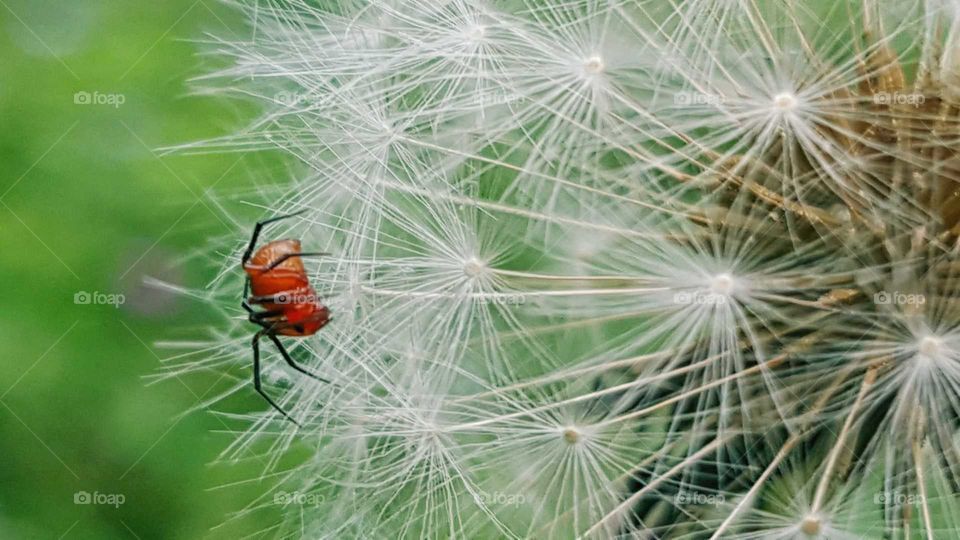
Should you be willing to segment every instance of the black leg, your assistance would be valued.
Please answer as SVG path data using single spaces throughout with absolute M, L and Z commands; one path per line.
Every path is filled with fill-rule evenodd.
M 272 295 L 264 296 L 254 296 L 246 297 L 249 292 L 249 278 L 245 283 L 241 307 L 249 313 L 251 322 L 258 322 L 264 318 L 283 315 L 283 311 L 270 311 L 256 312 L 251 304 L 267 304 L 265 303 L 278 304 L 289 303 L 288 297 L 295 293 L 291 291 L 281 292 Z
M 252 315 L 255 313 L 251 306 L 248 304 L 247 299 L 249 293 L 250 281 L 249 276 L 246 276 L 244 283 L 244 287 L 242 295 L 241 306 L 242 308 Z
M 276 310 L 278 311 L 252 311 L 248 318 L 249 322 L 257 324 L 261 326 L 266 330 L 270 330 L 279 322 L 283 322 L 283 311 Z M 270 320 L 274 318 L 278 320 Z
M 266 331 L 260 331 L 255 334 L 252 342 L 253 356 L 254 385 L 256 390 L 270 405 L 284 416 L 288 420 L 302 428 L 301 424 L 288 415 L 273 399 L 266 394 L 261 385 L 260 357 L 259 342 L 260 338 Z
M 265 334 L 271 339 L 289 366 L 298 371 L 316 380 L 329 384 L 330 381 L 312 373 L 302 367 L 295 362 L 286 350 L 277 336 L 272 333 Z
M 254 230 L 247 248 L 243 255 L 241 263 L 245 264 L 253 254 L 259 235 L 263 227 L 269 224 L 301 214 L 307 211 L 306 209 L 293 213 L 263 220 L 256 223 Z
M 291 253 L 283 255 L 260 272 L 265 273 L 275 268 L 290 258 L 299 257 L 324 256 L 328 256 L 332 254 L 323 252 L 308 252 L 304 253 Z

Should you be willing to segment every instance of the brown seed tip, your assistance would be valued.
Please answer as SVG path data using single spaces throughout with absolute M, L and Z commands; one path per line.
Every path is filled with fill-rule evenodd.
M 814 536 L 820 534 L 821 528 L 821 522 L 819 518 L 815 516 L 807 516 L 803 521 L 800 528 L 803 533 L 809 536 Z
M 574 444 L 578 442 L 580 438 L 580 433 L 576 429 L 571 427 L 572 428 L 565 428 L 562 433 L 564 441 L 570 444 Z

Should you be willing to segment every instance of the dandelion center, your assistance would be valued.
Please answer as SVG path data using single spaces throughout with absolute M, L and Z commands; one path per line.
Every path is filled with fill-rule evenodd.
M 588 74 L 595 75 L 601 73 L 605 70 L 605 64 L 602 58 L 598 54 L 590 57 L 585 60 L 583 65 L 584 71 Z
M 930 359 L 934 359 L 940 356 L 943 351 L 944 346 L 943 341 L 941 338 L 934 336 L 925 336 L 919 341 L 918 350 L 923 357 Z
M 465 35 L 468 41 L 473 42 L 478 42 L 482 40 L 485 36 L 486 32 L 486 28 L 481 25 L 473 25 L 466 30 Z
M 784 92 L 778 94 L 773 97 L 773 103 L 776 108 L 784 112 L 792 110 L 797 106 L 797 98 L 791 93 Z
M 735 285 L 735 281 L 731 275 L 725 273 L 714 276 L 711 280 L 709 285 L 711 293 L 718 295 L 728 296 L 732 293 Z
M 581 433 L 575 428 L 571 427 L 566 427 L 562 432 L 562 436 L 565 442 L 572 445 L 578 443 L 581 437 Z
M 819 517 L 815 516 L 806 516 L 801 524 L 800 529 L 806 536 L 816 536 L 820 534 L 821 530 L 821 521 Z
M 482 261 L 474 257 L 466 261 L 463 266 L 463 273 L 469 278 L 476 279 L 483 275 L 487 268 L 486 264 Z

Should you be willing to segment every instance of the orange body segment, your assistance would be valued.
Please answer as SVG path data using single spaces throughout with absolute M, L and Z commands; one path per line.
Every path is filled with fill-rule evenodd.
M 314 334 L 329 321 L 329 310 L 319 302 L 314 289 L 310 284 L 302 260 L 297 255 L 301 253 L 301 246 L 298 240 L 285 239 L 271 242 L 259 248 L 244 265 L 244 270 L 249 277 L 253 297 L 273 297 L 275 301 L 265 301 L 259 302 L 267 311 L 281 313 L 276 318 L 276 334 L 291 336 L 305 336 Z

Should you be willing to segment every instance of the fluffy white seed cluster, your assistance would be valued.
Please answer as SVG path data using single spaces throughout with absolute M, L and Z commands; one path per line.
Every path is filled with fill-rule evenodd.
M 286 372 L 279 356 L 267 354 L 269 393 L 304 426 L 299 428 L 269 409 L 235 419 L 251 424 L 232 447 L 238 456 L 257 450 L 268 436 L 271 466 L 293 447 L 311 451 L 295 468 L 274 475 L 277 490 L 311 495 L 308 504 L 285 505 L 278 536 L 327 538 L 930 538 L 958 530 L 960 471 L 960 110 L 956 52 L 960 13 L 949 0 L 823 2 L 585 0 L 275 0 L 242 3 L 251 23 L 251 39 L 218 43 L 216 54 L 232 64 L 209 78 L 215 90 L 256 99 L 266 112 L 236 135 L 195 146 L 206 151 L 280 151 L 292 158 L 281 198 L 264 188 L 267 215 L 307 210 L 299 219 L 267 230 L 266 237 L 300 237 L 306 249 L 334 254 L 308 264 L 312 281 L 335 314 L 332 323 L 310 339 L 283 338 L 295 357 L 332 384 Z M 236 324 L 223 326 L 215 343 L 175 369 L 237 370 L 237 392 L 249 393 L 249 330 L 237 305 L 236 259 L 212 293 Z

